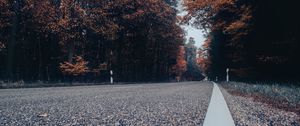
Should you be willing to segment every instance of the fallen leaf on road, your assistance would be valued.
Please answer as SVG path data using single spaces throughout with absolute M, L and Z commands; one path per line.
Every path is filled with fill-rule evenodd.
M 38 117 L 47 117 L 49 115 L 46 113 L 41 113 L 43 114 L 39 114 Z

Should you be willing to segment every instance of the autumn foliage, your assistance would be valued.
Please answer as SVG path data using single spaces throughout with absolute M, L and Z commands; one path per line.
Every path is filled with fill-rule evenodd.
M 176 58 L 177 64 L 172 67 L 173 71 L 176 75 L 177 81 L 179 81 L 182 77 L 182 76 L 187 69 L 187 63 L 185 59 L 185 50 L 184 46 L 180 46 L 179 50 L 177 54 L 177 60 Z
M 231 69 L 232 78 L 241 79 L 268 79 L 274 77 L 278 79 L 288 79 L 293 78 L 297 80 L 299 68 L 299 16 L 299 1 L 293 0 L 288 2 L 276 0 L 272 1 L 246 0 L 184 0 L 183 2 L 187 15 L 178 18 L 176 8 L 177 1 L 171 0 L 42 0 L 0 0 L 0 80 L 15 81 L 21 80 L 28 81 L 42 80 L 49 81 L 61 81 L 65 79 L 63 74 L 78 76 L 85 72 L 83 81 L 104 82 L 109 78 L 109 70 L 113 70 L 115 81 L 162 81 L 169 80 L 175 76 L 190 76 L 195 65 L 191 65 L 195 60 L 202 70 L 208 77 L 213 78 L 217 76 L 221 79 L 225 77 L 224 72 L 227 67 Z M 205 30 L 207 39 L 199 51 L 197 60 L 186 56 L 190 54 L 195 55 L 195 47 L 186 44 L 183 52 L 182 48 L 185 34 L 179 24 L 186 23 Z M 83 61 L 77 61 L 75 56 L 81 56 Z M 99 64 L 106 64 L 105 69 L 99 68 Z M 183 64 L 187 64 L 186 73 Z M 75 64 L 82 66 L 75 68 Z
M 9 16 L 13 15 L 12 14 L 9 8 L 9 0 L 0 0 L 0 27 L 1 29 L 5 27 L 9 24 Z
M 231 35 L 232 35 L 232 41 L 239 41 L 237 40 L 244 36 L 242 35 L 247 35 L 250 29 L 249 24 L 252 18 L 252 12 L 251 5 L 244 4 L 240 5 L 236 5 L 240 3 L 239 2 L 238 0 L 205 0 L 207 1 L 199 0 L 184 0 L 184 4 L 186 7 L 186 11 L 188 11 L 188 14 L 184 17 L 184 21 L 188 21 L 192 19 L 193 18 L 195 18 L 194 22 L 192 22 L 195 26 L 211 31 L 216 31 L 220 30 L 226 34 Z
M 184 32 L 178 24 L 177 16 L 177 12 L 175 8 L 177 2 L 173 0 L 67 0 L 35 0 L 17 1 L 13 2 L 6 0 L 1 0 L 0 3 L 0 39 L 1 45 L 0 57 L 4 62 L 0 62 L 0 79 L 14 81 L 19 80 L 32 81 L 36 80 L 57 81 L 65 79 L 61 74 L 78 76 L 84 74 L 85 78 L 83 81 L 91 80 L 96 82 L 101 81 L 108 81 L 110 68 L 114 71 L 114 76 L 116 81 L 151 81 L 166 80 L 171 78 L 172 68 L 176 63 L 178 47 L 183 44 Z M 99 69 L 99 64 L 107 64 L 107 69 Z M 81 58 L 73 58 L 76 56 L 81 56 Z
M 181 19 L 183 23 L 190 23 L 197 28 L 204 29 L 206 32 L 207 39 L 199 53 L 198 62 L 200 66 L 210 78 L 216 78 L 216 76 L 225 79 L 225 72 L 226 68 L 230 68 L 232 77 L 237 80 L 300 80 L 297 76 L 297 71 L 299 71 L 299 57 L 299 44 L 295 44 L 299 41 L 299 16 L 300 9 L 295 5 L 299 5 L 299 1 L 295 0 L 285 1 L 276 0 L 272 1 L 265 0 L 267 1 L 254 0 L 250 1 L 240 0 L 184 0 L 185 10 L 189 13 Z
M 88 72 L 89 72 L 89 68 L 87 67 L 88 63 L 88 62 L 84 60 L 81 56 L 76 56 L 75 59 L 76 60 L 72 63 L 65 61 L 67 62 L 61 63 L 60 64 L 60 69 L 64 75 L 66 75 L 77 76 L 82 75 Z
M 9 1 L 7 0 L 0 0 L 0 29 L 4 29 L 9 26 L 9 19 L 11 18 L 9 18 L 12 14 L 12 13 L 9 9 Z M 5 34 L 2 32 L 6 32 L 2 30 L 0 32 L 0 52 L 6 47 L 5 44 L 7 42 L 7 38 L 1 36 L 1 34 Z
M 206 38 L 208 39 L 204 41 L 204 43 L 201 48 L 199 48 L 198 52 L 197 63 L 204 74 L 207 74 L 209 72 L 211 65 L 211 54 L 210 56 L 209 51 L 211 51 L 210 47 L 211 45 L 211 40 L 212 42 L 211 38 Z

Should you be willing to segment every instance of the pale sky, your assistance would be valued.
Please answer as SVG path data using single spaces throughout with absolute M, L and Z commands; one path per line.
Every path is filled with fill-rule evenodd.
M 203 43 L 205 39 L 203 35 L 203 32 L 200 30 L 195 28 L 190 25 L 185 25 L 181 27 L 186 31 L 186 38 L 187 40 L 191 37 L 195 38 L 197 48 L 198 47 L 200 47 Z M 177 9 L 178 9 L 180 13 L 177 15 L 180 15 L 181 16 L 186 14 L 187 13 L 183 11 L 183 8 L 181 4 L 182 2 L 182 0 L 179 0 L 178 6 Z

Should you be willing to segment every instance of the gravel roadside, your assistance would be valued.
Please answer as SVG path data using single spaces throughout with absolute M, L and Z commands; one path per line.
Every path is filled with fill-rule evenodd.
M 213 85 L 209 82 L 186 82 L 184 83 L 145 84 L 123 85 L 112 85 L 90 86 L 66 87 L 15 89 L 4 89 L 0 90 L 0 125 L 88 125 L 86 124 L 93 125 L 202 125 L 210 99 Z
M 244 97 L 240 96 L 233 95 L 229 93 L 221 86 L 220 85 L 220 89 L 227 103 L 230 110 L 236 126 L 289 126 L 300 126 L 300 118 L 297 114 L 293 112 L 289 112 L 279 109 L 273 107 L 265 103 L 257 102 L 255 102 L 253 98 Z

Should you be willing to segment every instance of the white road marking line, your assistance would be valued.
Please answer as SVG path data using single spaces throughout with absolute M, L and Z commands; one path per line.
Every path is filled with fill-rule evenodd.
M 214 85 L 211 99 L 209 105 L 204 122 L 203 126 L 235 126 L 234 122 L 228 107 L 224 98 L 217 84 L 213 82 Z

